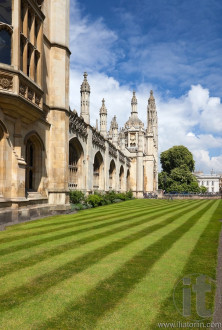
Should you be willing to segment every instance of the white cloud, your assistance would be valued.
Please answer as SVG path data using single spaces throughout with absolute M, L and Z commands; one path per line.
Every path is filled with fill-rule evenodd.
M 161 152 L 175 145 L 186 145 L 192 152 L 196 162 L 196 168 L 208 173 L 212 168 L 218 172 L 222 172 L 222 138 L 221 134 L 222 126 L 222 105 L 219 97 L 211 97 L 209 90 L 199 85 L 192 85 L 187 93 L 177 98 L 169 98 L 170 93 L 161 94 L 158 90 L 158 86 L 152 86 L 142 82 L 136 89 L 139 116 L 146 126 L 147 101 L 150 89 L 154 90 L 157 105 L 159 121 L 159 151 Z M 107 73 L 114 69 L 119 56 L 124 55 L 114 47 L 119 38 L 116 33 L 108 28 L 102 18 L 93 20 L 88 16 L 83 15 L 76 0 L 72 0 L 71 7 L 70 46 L 72 52 L 71 61 L 70 84 L 70 101 L 71 109 L 80 110 L 80 88 L 83 78 L 83 72 L 88 71 L 89 75 L 88 79 L 91 87 L 91 124 L 95 126 L 96 118 L 99 118 L 99 112 L 102 98 L 105 98 L 109 122 L 115 114 L 121 128 L 127 120 L 131 111 L 131 104 L 132 91 L 129 84 L 120 84 L 117 80 Z M 149 44 L 149 48 L 145 47 L 145 39 L 137 37 L 138 29 L 134 29 L 130 39 L 128 60 L 122 63 L 121 68 L 127 70 L 127 74 L 136 70 L 142 72 L 144 76 L 154 77 L 160 74 L 168 80 L 176 79 L 175 72 L 190 75 L 192 70 L 193 76 L 198 76 L 197 68 L 186 65 L 186 60 L 181 57 L 181 45 L 169 44 Z M 131 18 L 125 15 L 125 22 Z
M 222 172 L 222 137 L 214 134 L 214 132 L 218 132 L 218 127 L 213 127 L 214 119 L 213 116 L 217 115 L 218 108 L 221 111 L 222 106 L 219 98 L 210 98 L 209 91 L 199 85 L 192 86 L 189 92 L 177 99 L 176 98 L 164 100 L 154 89 L 157 105 L 159 121 L 159 151 L 161 152 L 175 145 L 184 145 L 189 148 L 193 154 L 196 162 L 196 169 L 202 170 L 209 173 L 212 168 L 218 172 Z M 128 85 L 120 85 L 118 81 L 113 78 L 101 73 L 95 72 L 89 75 L 88 80 L 91 87 L 91 93 L 90 97 L 91 108 L 90 112 L 91 120 L 91 124 L 95 126 L 96 119 L 99 119 L 99 110 L 101 106 L 101 101 L 103 97 L 105 98 L 109 122 L 114 115 L 117 115 L 117 119 L 120 127 L 122 127 L 129 117 L 131 110 L 131 105 L 132 91 Z M 83 80 L 82 71 L 71 70 L 70 102 L 72 110 L 74 107 L 79 113 L 80 109 L 80 86 Z M 147 101 L 149 96 L 149 92 L 152 87 L 141 84 L 138 88 L 137 93 L 139 117 L 146 123 Z M 216 149 L 221 155 L 215 157 L 210 157 L 210 151 Z M 195 133 L 196 127 L 202 127 L 201 133 Z M 211 110 L 211 117 L 209 118 L 205 115 Z M 220 117 L 214 120 L 220 122 Z M 209 125 L 205 130 L 202 128 Z
M 70 47 L 72 54 L 71 60 L 72 58 L 71 66 L 76 68 L 80 68 L 84 65 L 85 70 L 98 70 L 101 68 L 113 66 L 115 63 L 118 54 L 110 51 L 114 44 L 117 39 L 117 35 L 105 25 L 102 18 L 98 18 L 97 20 L 91 20 L 89 16 L 82 16 L 82 13 L 77 2 L 73 0 L 71 3 L 71 10 L 70 33 Z

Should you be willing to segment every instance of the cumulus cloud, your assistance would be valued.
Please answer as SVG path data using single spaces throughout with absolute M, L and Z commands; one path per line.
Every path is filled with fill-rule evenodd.
M 115 32 L 109 29 L 105 24 L 101 17 L 93 21 L 89 16 L 83 16 L 79 6 L 78 2 L 73 0 L 71 3 L 71 10 L 70 33 L 70 47 L 74 61 L 71 62 L 71 67 L 76 68 L 82 68 L 84 64 L 85 70 L 91 71 L 94 70 L 98 70 L 102 68 L 113 67 L 116 61 L 118 54 L 118 50 L 116 53 L 110 50 L 112 49 L 115 43 L 118 38 Z
M 124 56 L 121 49 L 116 47 L 116 43 L 123 42 L 123 36 L 107 27 L 104 20 L 100 17 L 93 20 L 90 16 L 83 15 L 77 0 L 72 0 L 71 8 L 70 46 L 72 52 L 70 78 L 70 107 L 80 112 L 80 88 L 83 78 L 83 72 L 88 71 L 89 75 L 88 80 L 91 87 L 91 106 L 90 110 L 91 124 L 95 126 L 96 121 L 99 117 L 99 111 L 102 99 L 105 98 L 108 111 L 108 122 L 115 114 L 121 128 L 130 116 L 132 92 L 131 82 L 121 81 L 114 77 L 117 67 L 128 74 L 138 71 L 150 78 L 157 76 L 161 73 L 161 77 L 168 81 L 176 79 L 182 74 L 184 86 L 190 84 L 191 77 L 198 76 L 198 72 L 202 72 L 198 66 L 191 66 L 181 52 L 185 48 L 185 44 L 157 42 L 146 45 L 146 36 L 140 35 L 140 30 L 137 25 L 133 24 L 134 28 L 129 30 L 128 21 L 133 22 L 132 17 L 124 13 L 123 22 L 126 22 L 128 34 L 127 40 L 129 51 L 127 58 L 124 62 L 118 63 L 118 59 Z M 152 79 L 153 85 L 146 83 L 146 78 L 141 84 L 136 83 L 136 93 L 138 101 L 138 108 L 139 116 L 146 126 L 147 104 L 150 89 L 154 90 L 158 112 L 159 122 L 159 151 L 161 152 L 175 145 L 184 145 L 192 151 L 196 162 L 196 169 L 209 173 L 212 168 L 218 172 L 222 172 L 222 138 L 221 134 L 222 122 L 222 105 L 219 97 L 211 97 L 209 89 L 205 88 L 200 84 L 195 84 L 195 80 L 183 95 L 176 97 L 172 97 L 165 91 Z M 201 68 L 206 67 L 204 60 L 198 62 Z M 133 29 L 133 33 L 128 32 Z
M 154 89 L 154 93 L 157 105 L 159 121 L 159 151 L 161 152 L 175 145 L 184 145 L 189 148 L 193 154 L 196 162 L 196 169 L 208 172 L 213 168 L 216 172 L 222 172 L 222 136 L 217 134 L 220 130 L 222 126 L 221 119 L 222 105 L 219 98 L 211 97 L 209 91 L 201 86 L 191 86 L 189 92 L 179 98 L 164 98 L 158 91 Z M 116 115 L 120 127 L 122 127 L 129 117 L 131 110 L 131 105 L 132 91 L 129 85 L 120 85 L 118 81 L 113 78 L 98 72 L 94 72 L 87 77 L 91 87 L 91 106 L 90 110 L 91 124 L 95 126 L 96 119 L 99 119 L 99 111 L 103 97 L 105 98 L 108 111 L 108 121 L 110 122 L 111 118 Z M 83 79 L 81 71 L 71 70 L 70 99 L 71 108 L 80 111 L 80 86 Z M 146 126 L 147 106 L 151 85 L 142 84 L 138 86 L 137 93 L 139 117 L 143 120 Z M 220 153 L 217 157 L 213 155 L 215 150 Z

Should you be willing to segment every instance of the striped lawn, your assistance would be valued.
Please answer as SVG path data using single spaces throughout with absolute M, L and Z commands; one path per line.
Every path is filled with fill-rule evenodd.
M 200 273 L 215 278 L 216 271 L 218 240 L 221 224 L 218 220 L 222 217 L 222 201 L 198 200 L 171 201 L 157 200 L 134 200 L 126 202 L 83 211 L 73 215 L 57 216 L 13 226 L 0 234 L 0 329 L 157 329 L 157 322 L 187 321 L 177 312 L 173 303 L 173 289 L 178 280 L 187 274 Z

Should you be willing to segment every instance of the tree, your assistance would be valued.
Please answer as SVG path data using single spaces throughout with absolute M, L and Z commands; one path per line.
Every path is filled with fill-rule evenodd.
M 203 191 L 198 185 L 197 179 L 192 173 L 195 164 L 192 153 L 184 146 L 175 146 L 161 153 L 160 157 L 160 161 L 162 166 L 163 171 L 159 175 L 159 188 L 163 189 L 167 192 L 179 192 L 177 193 L 186 192 L 193 192 L 197 193 Z
M 169 173 L 175 168 L 177 168 L 183 165 L 187 165 L 188 168 L 190 172 L 194 171 L 195 164 L 192 153 L 184 146 L 180 145 L 181 146 L 175 146 L 161 153 L 160 157 L 160 161 L 162 166 L 163 171 Z

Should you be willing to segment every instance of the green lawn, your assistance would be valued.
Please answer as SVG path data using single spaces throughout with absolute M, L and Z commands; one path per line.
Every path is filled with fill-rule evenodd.
M 199 200 L 169 201 L 161 200 L 134 200 L 88 210 L 65 216 L 57 216 L 9 227 L 6 231 L 0 233 L 0 329 L 113 329 L 158 329 L 158 322 L 186 321 L 175 308 L 173 301 L 173 289 L 177 282 L 187 274 L 201 273 L 215 279 L 216 273 L 218 239 L 221 228 L 222 201 Z M 212 307 L 212 298 L 209 294 L 207 298 L 208 307 Z

